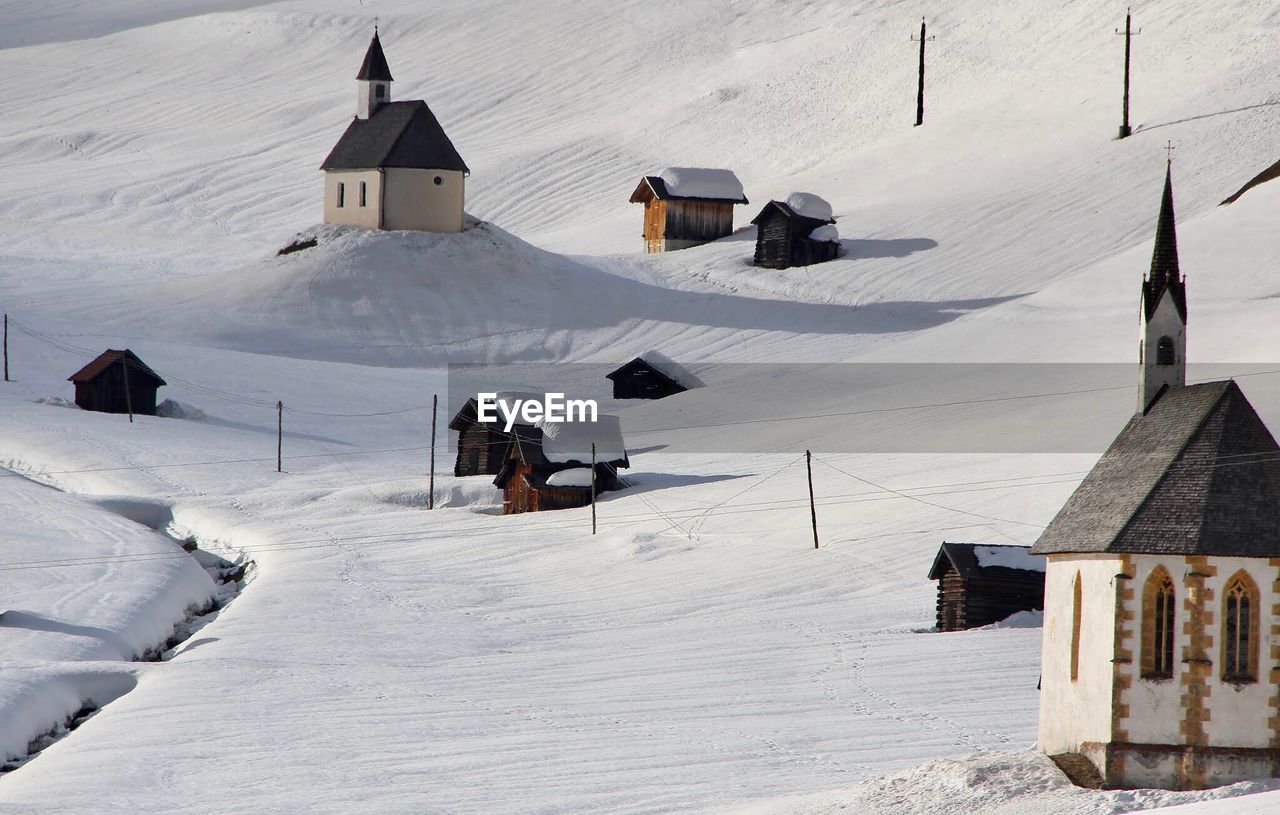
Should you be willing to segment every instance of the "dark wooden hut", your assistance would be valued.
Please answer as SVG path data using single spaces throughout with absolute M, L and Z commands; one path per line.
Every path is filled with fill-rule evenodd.
M 622 485 L 617 470 L 629 467 L 617 417 L 600 415 L 595 423 L 551 424 L 541 423 L 533 428 L 519 428 L 506 447 L 502 468 L 493 483 L 503 491 L 503 515 L 581 507 L 590 505 L 592 470 L 590 463 L 590 446 L 593 440 L 597 448 L 597 462 L 594 469 L 595 489 L 597 493 L 619 489 Z
M 661 399 L 703 384 L 692 372 L 665 356 L 655 351 L 649 351 L 605 375 L 613 384 L 613 399 Z
M 792 196 L 785 202 L 771 200 L 752 221 L 757 227 L 757 239 L 754 260 L 755 265 L 768 268 L 783 269 L 795 266 L 805 266 L 832 260 L 840 255 L 839 240 L 811 238 L 817 229 L 836 223 L 829 213 L 829 208 L 805 209 L 796 206 Z
M 1045 565 L 1043 557 L 1031 555 L 1027 547 L 1018 546 L 944 542 L 934 560 L 928 578 L 938 581 L 937 624 L 938 631 L 956 631 L 988 625 L 1002 620 L 1019 611 L 1042 610 L 1044 606 Z
M 749 203 L 737 178 L 731 170 L 704 168 L 667 168 L 657 175 L 643 177 L 630 198 L 630 203 L 644 203 L 644 220 L 643 235 L 646 253 L 673 251 L 703 244 L 729 235 L 733 230 L 733 206 Z
M 528 429 L 527 425 L 514 425 L 511 433 L 504 432 L 504 421 L 483 423 L 479 421 L 477 400 L 473 397 L 469 399 L 450 421 L 448 428 L 458 433 L 454 476 L 461 477 L 498 474 L 503 467 L 508 445 L 514 433 Z M 535 394 L 519 392 L 498 392 L 498 399 L 517 398 L 521 399 L 538 398 Z
M 129 349 L 119 350 L 109 349 L 67 379 L 75 385 L 75 403 L 84 410 L 121 414 L 130 412 L 141 415 L 155 415 L 157 402 L 157 389 L 167 383 Z

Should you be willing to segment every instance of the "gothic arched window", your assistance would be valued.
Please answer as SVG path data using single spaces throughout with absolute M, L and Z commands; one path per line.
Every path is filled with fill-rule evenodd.
M 1223 602 L 1223 613 L 1222 680 L 1237 683 L 1257 682 L 1258 618 L 1258 593 L 1248 575 L 1242 571 L 1233 576 L 1226 584 Z
M 1082 589 L 1081 576 L 1078 571 L 1074 579 L 1073 593 L 1072 628 L 1070 662 L 1070 680 L 1077 681 L 1079 674 L 1082 606 Z
M 1157 364 L 1163 366 L 1175 365 L 1174 343 L 1171 337 L 1163 336 L 1158 340 L 1157 351 Z
M 1142 636 L 1142 677 L 1150 679 L 1165 679 L 1172 678 L 1175 634 L 1175 614 L 1176 610 L 1174 585 L 1167 571 L 1162 567 L 1157 567 L 1148 578 L 1144 588 L 1142 605 L 1144 612 Z

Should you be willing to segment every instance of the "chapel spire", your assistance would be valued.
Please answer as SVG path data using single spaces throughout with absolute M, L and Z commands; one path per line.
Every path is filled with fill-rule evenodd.
M 1142 284 L 1140 323 L 1140 385 L 1138 411 L 1145 412 L 1165 388 L 1185 386 L 1187 308 L 1185 282 L 1181 276 L 1178 258 L 1170 160 L 1168 164 L 1157 228 L 1150 272 Z
M 393 78 L 380 42 L 378 31 L 375 24 L 375 31 L 356 78 L 358 87 L 357 106 L 357 118 L 367 119 L 377 112 L 378 108 L 390 101 L 390 88 Z

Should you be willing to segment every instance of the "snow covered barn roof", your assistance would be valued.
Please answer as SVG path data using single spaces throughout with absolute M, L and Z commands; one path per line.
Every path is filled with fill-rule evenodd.
M 626 461 L 627 455 L 621 431 L 620 419 L 616 416 L 600 413 L 595 422 L 554 422 L 539 421 L 537 426 L 542 432 L 542 452 L 548 461 L 560 464 L 572 462 L 590 463 L 592 456 L 592 443 L 596 448 L 596 462 Z
M 350 170 L 392 167 L 470 172 L 428 105 L 422 100 L 383 103 L 368 119 L 354 118 L 321 166 L 322 170 Z
M 630 199 L 631 203 L 641 202 L 651 196 L 660 200 L 699 200 L 735 204 L 748 204 L 741 182 L 731 170 L 715 168 L 696 168 L 668 167 L 655 176 L 644 176 Z
M 472 397 L 461 407 L 451 420 L 448 426 L 450 430 L 460 431 L 474 424 L 481 424 L 478 420 L 478 404 L 476 398 Z M 496 392 L 496 399 L 498 403 L 505 403 L 510 407 L 514 407 L 513 401 L 540 401 L 544 398 L 543 394 L 530 391 L 513 390 Z M 497 422 L 485 422 L 496 430 L 501 431 L 505 422 L 499 406 Z
M 118 350 L 114 349 L 109 349 L 69 377 L 68 381 L 75 383 L 83 383 L 93 381 L 116 363 L 126 360 L 130 369 L 155 380 L 157 386 L 165 386 L 166 382 L 129 349 Z
M 943 542 L 929 572 L 929 579 L 941 579 L 949 563 L 963 578 L 968 579 L 981 576 L 993 577 L 1004 571 L 1044 573 L 1045 569 L 1044 557 L 1031 554 L 1028 546 Z
M 1280 455 L 1280 447 L 1235 382 L 1230 380 L 1165 389 L 1145 412 L 1131 419 L 1039 538 L 1031 551 L 1036 554 L 1075 553 L 1133 553 L 1259 557 L 1280 557 Z M 1225 460 L 1241 466 L 1220 466 Z
M 794 193 L 785 201 L 771 200 L 751 222 L 757 225 L 775 212 L 779 213 L 788 218 L 812 226 L 806 230 L 806 235 L 823 225 L 832 224 L 836 222 L 831 213 L 830 205 L 818 197 L 800 193 Z M 790 203 L 800 195 L 806 196 L 822 203 L 820 205 L 810 200 L 797 200 L 798 209 Z
M 655 350 L 651 350 L 644 353 L 610 373 L 605 375 L 607 379 L 614 380 L 632 367 L 638 365 L 645 366 L 685 389 L 704 387 L 705 383 L 686 367 Z

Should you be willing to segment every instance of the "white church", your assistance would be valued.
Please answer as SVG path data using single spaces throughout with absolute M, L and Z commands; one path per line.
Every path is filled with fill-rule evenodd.
M 465 178 L 470 171 L 429 107 L 423 100 L 391 101 L 392 77 L 376 29 L 357 77 L 356 115 L 321 166 L 325 173 L 324 222 L 374 229 L 461 232 L 464 226 Z
M 1167 174 L 1150 274 L 1141 287 L 1139 409 L 1031 549 L 1047 558 L 1039 731 L 1039 749 L 1065 763 L 1089 760 L 1107 787 L 1193 789 L 1280 775 L 1280 454 L 1275 440 L 1234 380 L 1185 385 L 1187 296 L 1178 261 L 1171 180 Z

